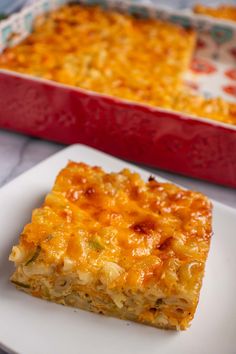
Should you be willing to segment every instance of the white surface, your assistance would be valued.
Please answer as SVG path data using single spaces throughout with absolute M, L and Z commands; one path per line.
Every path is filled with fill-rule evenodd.
M 115 171 L 123 168 L 128 165 L 122 161 L 113 158 L 89 148 L 77 144 L 62 151 L 19 177 L 0 190 L 0 221 L 1 229 L 0 264 L 0 343 L 11 350 L 21 354 L 96 354 L 151 354 L 158 353 L 165 354 L 169 353 L 194 354 L 235 354 L 236 307 L 235 302 L 236 284 L 235 280 L 236 260 L 235 254 L 236 244 L 235 232 L 236 226 L 236 212 L 232 209 L 214 202 L 214 235 L 208 262 L 199 306 L 191 328 L 187 331 L 179 333 L 171 331 L 159 330 L 145 326 L 97 315 L 36 299 L 18 291 L 9 283 L 8 279 L 13 269 L 8 260 L 8 255 L 12 246 L 17 240 L 19 233 L 25 223 L 29 221 L 32 209 L 40 205 L 45 195 L 51 187 L 58 170 L 64 166 L 68 159 L 83 161 L 92 164 L 100 165 L 106 170 Z M 150 174 L 130 165 L 131 170 L 139 170 L 145 179 Z

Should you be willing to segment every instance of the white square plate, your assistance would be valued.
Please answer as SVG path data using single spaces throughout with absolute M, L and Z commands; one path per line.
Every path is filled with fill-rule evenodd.
M 65 166 L 68 160 L 82 161 L 92 165 L 98 165 L 109 171 L 118 171 L 125 167 L 138 171 L 145 180 L 150 174 L 131 165 L 90 148 L 80 145 L 74 145 L 56 154 L 14 180 L 0 190 L 0 339 L 0 346 L 12 352 L 23 354 L 143 354 L 152 354 L 156 353 L 165 354 L 236 354 L 236 302 L 235 298 L 236 290 L 236 211 L 218 203 L 214 202 L 214 232 L 200 301 L 195 318 L 190 329 L 184 332 L 167 331 L 129 322 L 102 316 L 40 300 L 18 291 L 10 284 L 9 278 L 14 268 L 7 259 L 12 245 L 16 242 L 24 224 L 30 220 L 32 209 L 40 205 L 45 195 L 52 187 L 55 177 L 60 169 Z

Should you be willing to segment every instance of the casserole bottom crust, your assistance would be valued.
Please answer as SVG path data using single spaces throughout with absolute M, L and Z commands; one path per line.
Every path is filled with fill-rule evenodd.
M 31 295 L 55 302 L 56 303 L 73 307 L 117 318 L 139 322 L 159 328 L 168 329 L 183 330 L 187 328 L 194 315 L 196 306 L 196 302 L 191 303 L 189 299 L 173 296 L 165 296 L 161 290 L 153 287 L 145 290 L 145 293 L 140 292 L 134 293 L 124 291 L 119 293 L 107 290 L 101 283 L 95 288 L 91 288 L 85 285 L 80 285 L 81 279 L 75 274 L 71 274 L 70 278 L 58 276 L 54 278 L 41 277 L 35 281 L 29 277 L 25 276 L 23 269 L 19 267 L 10 280 L 15 284 L 17 288 Z M 70 282 L 73 277 L 74 284 Z

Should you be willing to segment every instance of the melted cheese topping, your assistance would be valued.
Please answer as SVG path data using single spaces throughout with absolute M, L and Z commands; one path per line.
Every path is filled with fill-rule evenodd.
M 206 100 L 200 96 L 194 96 L 183 86 L 182 77 L 190 62 L 195 43 L 195 33 L 170 23 L 151 19 L 140 19 L 113 11 L 105 11 L 98 7 L 89 7 L 78 5 L 71 6 L 67 5 L 48 15 L 45 21 L 37 20 L 33 34 L 14 48 L 7 49 L 0 57 L 0 67 L 25 73 L 94 91 L 150 105 L 157 106 L 197 116 L 210 118 L 236 125 L 236 105 L 228 103 L 220 99 L 210 99 Z
M 199 4 L 194 7 L 194 12 L 200 14 L 206 15 L 218 18 L 223 19 L 229 20 L 236 21 L 236 6 L 230 5 L 221 5 L 217 7 L 209 7 L 202 5 Z
M 99 280 L 109 288 L 147 289 L 151 286 L 157 286 L 167 294 L 173 294 L 173 289 L 181 293 L 189 291 L 188 297 L 193 303 L 197 302 L 211 235 L 211 205 L 207 198 L 199 193 L 183 190 L 177 186 L 167 183 L 160 183 L 151 177 L 146 184 L 137 173 L 132 173 L 126 169 L 118 173 L 105 173 L 100 167 L 91 167 L 83 163 L 70 162 L 65 169 L 60 172 L 52 191 L 46 198 L 44 205 L 33 212 L 32 222 L 25 226 L 20 238 L 20 243 L 17 247 L 23 250 L 24 261 L 20 258 L 19 262 L 26 265 L 28 272 L 32 263 L 34 267 L 37 263 L 55 270 L 60 274 L 77 272 L 83 284 L 91 284 Z

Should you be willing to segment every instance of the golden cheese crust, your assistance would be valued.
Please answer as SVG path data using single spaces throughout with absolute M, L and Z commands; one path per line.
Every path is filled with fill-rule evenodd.
M 153 94 L 158 91 L 177 88 L 182 83 L 182 76 L 190 61 L 195 43 L 195 35 L 193 31 L 188 31 L 179 26 L 166 22 L 148 19 L 138 19 L 129 15 L 119 13 L 115 11 L 105 11 L 97 6 L 66 5 L 58 10 L 49 14 L 46 20 L 40 19 L 36 22 L 34 32 L 25 41 L 14 48 L 6 51 L 1 60 L 1 65 L 14 70 L 27 73 L 65 83 L 82 87 L 94 91 L 102 92 L 134 100 L 145 100 L 149 90 Z M 30 54 L 31 61 L 28 60 Z
M 112 11 L 105 11 L 98 7 L 75 5 L 71 6 L 67 5 L 48 15 L 45 21 L 41 18 L 36 21 L 34 32 L 25 40 L 14 48 L 7 49 L 0 57 L 0 67 L 40 77 L 129 100 L 182 112 L 196 116 L 210 118 L 236 125 L 236 105 L 228 103 L 220 99 L 210 99 L 206 100 L 200 96 L 195 97 L 184 87 L 183 76 L 189 66 L 195 46 L 196 38 L 195 32 L 170 23 L 151 19 L 142 19 Z
M 210 7 L 198 4 L 194 6 L 194 12 L 200 14 L 227 20 L 236 21 L 236 6 L 230 5 L 221 5 L 217 7 Z
M 48 194 L 42 207 L 33 212 L 31 223 L 25 226 L 18 245 L 13 247 L 10 259 L 15 262 L 17 268 L 11 280 L 21 289 L 35 296 L 97 312 L 146 323 L 157 327 L 181 329 L 187 328 L 194 314 L 198 301 L 211 235 L 211 203 L 202 194 L 185 190 L 169 183 L 159 183 L 151 176 L 148 182 L 144 182 L 137 173 L 132 173 L 127 169 L 117 173 L 106 173 L 99 167 L 91 167 L 83 163 L 70 162 L 59 174 L 51 193 Z

